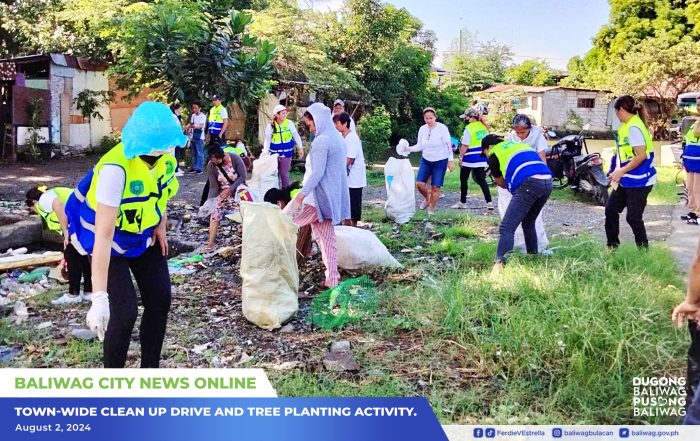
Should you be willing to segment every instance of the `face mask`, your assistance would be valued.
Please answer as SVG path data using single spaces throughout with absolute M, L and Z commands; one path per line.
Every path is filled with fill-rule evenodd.
M 148 164 L 152 166 L 154 165 L 156 161 L 160 158 L 160 155 L 156 156 L 154 155 L 141 155 L 138 157 Z

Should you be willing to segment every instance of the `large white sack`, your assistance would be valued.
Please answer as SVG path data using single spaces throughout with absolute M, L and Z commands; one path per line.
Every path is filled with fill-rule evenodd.
M 398 268 L 402 266 L 389 252 L 385 245 L 380 241 L 374 233 L 368 230 L 347 226 L 334 226 L 335 231 L 337 254 L 337 263 L 340 268 L 350 270 L 365 268 L 380 267 Z
M 266 155 L 261 155 L 259 159 L 253 161 L 253 168 L 251 176 L 247 181 L 248 186 L 253 194 L 256 200 L 263 200 L 265 193 L 272 188 L 278 188 L 279 184 L 278 169 L 278 154 L 268 154 Z
M 538 243 L 538 251 L 542 252 L 548 248 L 549 242 L 544 227 L 543 218 L 542 218 L 544 210 L 542 210 L 538 216 L 535 225 Z M 499 214 L 502 220 L 512 198 L 512 194 L 507 190 L 501 187 L 497 187 Z M 526 253 L 526 248 L 523 231 L 521 226 L 518 226 L 515 233 L 514 240 L 514 248 L 523 252 Z
M 385 212 L 388 217 L 400 224 L 408 222 L 415 213 L 415 178 L 412 166 L 409 159 L 399 159 L 391 157 L 386 163 L 384 169 L 387 198 L 385 205 Z
M 241 211 L 243 222 L 242 252 L 240 272 L 242 280 L 242 312 L 247 319 L 263 329 L 271 330 L 281 327 L 282 323 L 294 316 L 298 309 L 298 293 L 299 281 L 296 257 L 297 226 L 283 214 L 278 206 L 266 203 L 241 202 Z

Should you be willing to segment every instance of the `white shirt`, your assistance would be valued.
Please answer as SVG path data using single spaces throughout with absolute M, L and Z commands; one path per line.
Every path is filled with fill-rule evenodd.
M 221 106 L 223 107 L 220 112 L 221 119 L 228 119 L 228 114 L 226 108 L 226 106 Z
M 298 149 L 303 147 L 301 138 L 293 121 L 290 120 L 288 126 Z M 268 123 L 265 131 L 265 135 L 263 147 L 263 151 L 265 152 L 269 151 L 270 146 L 271 142 L 272 132 L 272 123 Z
M 54 212 L 54 210 L 52 205 L 54 201 L 58 196 L 54 190 L 48 190 L 41 195 L 38 201 L 38 203 L 42 210 L 48 213 Z
M 354 163 L 350 167 L 350 172 L 347 180 L 349 188 L 362 188 L 367 185 L 366 176 L 366 166 L 361 141 L 357 134 L 354 132 L 350 131 L 344 139 L 346 144 L 347 154 L 347 158 L 354 159 Z
M 527 137 L 524 139 L 520 139 L 517 135 L 513 129 L 507 136 L 505 140 L 512 142 L 522 142 L 526 143 L 532 147 L 536 152 L 544 151 L 548 148 L 548 144 L 543 134 L 542 129 L 538 126 L 532 126 Z
M 207 115 L 206 115 L 202 112 L 201 111 L 199 115 L 195 114 L 192 114 L 190 119 L 190 123 L 194 125 L 195 125 L 195 129 L 196 128 L 201 129 L 202 133 L 201 135 L 201 139 L 204 140 L 205 138 L 204 128 L 206 127 L 207 119 Z M 201 127 L 196 127 L 197 126 L 199 126 Z
M 434 128 L 430 129 L 427 124 L 420 127 L 418 134 L 417 146 L 409 147 L 410 152 L 422 151 L 422 155 L 425 160 L 433 162 L 448 159 L 453 160 L 452 143 L 449 130 L 444 124 L 438 122 Z
M 96 190 L 96 199 L 98 203 L 111 207 L 117 208 L 121 205 L 121 201 L 125 185 L 125 173 L 123 169 L 116 165 L 111 165 L 107 164 L 101 168 Z
M 646 146 L 646 142 L 643 135 L 642 130 L 637 127 L 630 127 L 629 132 L 629 146 L 635 147 Z
M 306 184 L 312 173 L 311 155 L 310 154 L 306 156 L 305 165 L 305 172 L 304 177 L 302 183 L 302 188 Z M 315 201 L 314 194 L 312 191 L 310 194 L 304 197 L 303 204 L 306 205 L 315 206 Z

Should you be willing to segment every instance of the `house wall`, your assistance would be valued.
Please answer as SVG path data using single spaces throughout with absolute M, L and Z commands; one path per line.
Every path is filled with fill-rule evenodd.
M 537 125 L 541 125 L 543 117 L 543 93 L 527 93 L 526 100 L 525 107 L 516 110 L 518 111 L 516 112 L 528 115 L 530 118 L 534 120 Z M 533 109 L 533 104 L 536 100 L 537 104 L 537 109 Z
M 603 92 L 575 90 L 571 89 L 552 89 L 544 93 L 544 104 L 542 124 L 548 128 L 556 130 L 576 130 L 578 127 L 568 124 L 569 112 L 572 111 L 582 118 L 583 124 L 591 124 L 590 131 L 606 131 L 610 130 L 610 124 L 608 116 L 609 105 L 609 101 Z M 578 108 L 578 100 L 581 98 L 591 98 L 595 100 L 595 104 L 594 108 Z

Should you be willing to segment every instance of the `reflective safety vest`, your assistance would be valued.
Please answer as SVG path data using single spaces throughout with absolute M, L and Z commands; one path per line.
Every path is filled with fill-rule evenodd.
M 470 138 L 470 142 L 462 160 L 462 165 L 470 168 L 486 167 L 487 163 L 482 156 L 481 140 L 489 133 L 483 122 L 477 121 L 468 124 L 465 129 L 465 131 L 469 130 Z
M 654 149 L 651 135 L 641 119 L 638 115 L 633 115 L 627 122 L 622 124 L 618 129 L 617 140 L 617 152 L 611 170 L 627 165 L 635 156 L 634 148 L 629 143 L 629 133 L 631 128 L 635 127 L 639 129 L 644 137 L 647 159 L 635 169 L 622 176 L 620 186 L 628 188 L 637 188 L 646 187 L 655 184 L 656 180 L 656 170 L 654 166 Z
M 498 158 L 501 172 L 505 180 L 508 190 L 512 193 L 528 178 L 534 175 L 551 175 L 551 171 L 531 146 L 525 143 L 519 142 L 502 142 L 492 147 L 489 156 L 494 155 Z
M 38 202 L 34 204 L 34 206 L 37 212 L 42 218 L 47 228 L 52 231 L 62 234 L 62 229 L 58 217 L 54 211 L 45 211 Z M 59 200 L 65 205 L 72 192 L 71 188 L 61 187 L 57 187 L 49 190 L 55 192 Z
M 209 112 L 208 121 L 209 133 L 213 135 L 220 135 L 223 129 L 223 119 L 221 116 L 221 112 L 225 109 L 223 105 L 220 105 L 212 107 Z
M 277 154 L 281 157 L 292 157 L 295 143 L 293 139 L 293 135 L 290 128 L 290 121 L 286 118 L 281 125 L 274 122 L 271 123 L 272 130 L 272 134 L 270 148 L 270 154 Z
M 292 190 L 290 193 L 291 200 L 293 200 L 301 190 L 302 189 L 294 189 L 296 190 Z
M 229 153 L 235 153 L 242 157 L 247 156 L 247 150 L 245 146 L 241 147 L 228 145 L 227 147 L 223 149 L 224 152 Z
M 69 232 L 72 238 L 74 234 L 82 247 L 87 253 L 92 254 L 95 238 L 95 210 L 97 206 L 96 191 L 101 171 L 105 165 L 117 165 L 125 171 L 125 184 L 116 222 L 116 226 L 112 244 L 112 256 L 137 257 L 144 253 L 151 244 L 151 233 L 160 222 L 166 209 L 167 201 L 177 193 L 179 184 L 175 176 L 176 159 L 172 155 L 166 154 L 157 159 L 152 168 L 139 157 L 128 159 L 124 156 L 123 145 L 119 144 L 105 154 L 95 167 L 80 182 L 66 204 L 66 213 L 69 219 Z
M 686 171 L 694 173 L 700 173 L 700 137 L 694 135 L 694 127 L 691 127 L 686 135 L 685 144 L 682 155 L 682 161 Z

